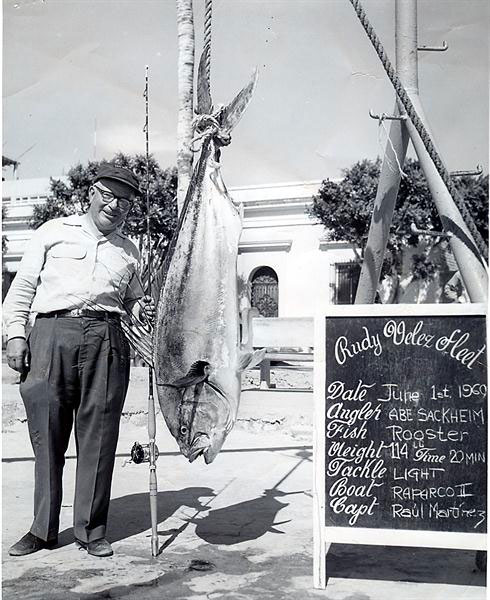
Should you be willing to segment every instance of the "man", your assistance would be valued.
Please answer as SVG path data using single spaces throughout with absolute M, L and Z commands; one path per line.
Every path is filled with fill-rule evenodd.
M 110 556 L 114 552 L 105 537 L 111 484 L 120 419 L 129 379 L 129 346 L 120 326 L 120 318 L 128 310 L 143 318 L 153 318 L 153 306 L 138 284 L 137 269 L 139 254 L 135 245 L 119 231 L 139 190 L 138 180 L 130 170 L 105 164 L 100 169 L 89 190 L 90 206 L 86 214 L 51 220 L 36 230 L 27 246 L 18 271 L 4 302 L 4 320 L 7 327 L 7 360 L 10 367 L 21 373 L 20 391 L 26 410 L 30 437 L 35 457 L 34 520 L 29 532 L 10 548 L 9 553 L 14 556 L 26 555 L 56 545 L 62 496 L 62 475 L 65 454 L 74 421 L 77 461 L 74 513 L 74 533 L 77 543 L 94 556 Z M 26 326 L 30 312 L 37 313 L 34 326 L 26 339 Z

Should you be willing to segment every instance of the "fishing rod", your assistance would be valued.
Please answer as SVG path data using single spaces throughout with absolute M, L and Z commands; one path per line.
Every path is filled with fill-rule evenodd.
M 155 441 L 156 433 L 156 422 L 155 405 L 153 393 L 153 370 L 151 364 L 148 368 L 148 425 L 149 447 L 149 490 L 150 502 L 151 524 L 152 529 L 151 540 L 152 556 L 157 557 L 159 548 L 157 526 L 158 522 L 157 509 L 157 481 L 156 470 L 157 450 Z M 147 232 L 148 281 L 148 294 L 151 295 L 151 259 L 150 214 L 150 206 L 149 187 L 150 183 L 149 168 L 149 96 L 148 65 L 145 69 L 145 111 L 146 169 L 147 180 L 146 185 Z
M 151 542 L 152 556 L 155 557 L 159 554 L 159 547 L 157 526 L 158 522 L 157 507 L 157 494 L 158 490 L 157 486 L 156 463 L 158 456 L 158 450 L 155 443 L 156 431 L 156 421 L 155 404 L 153 392 L 153 369 L 150 364 L 148 367 L 148 436 L 149 440 L 147 461 L 149 462 L 149 492 L 151 523 Z M 151 250 L 150 223 L 150 194 L 149 190 L 150 184 L 149 161 L 149 87 L 148 64 L 145 68 L 145 89 L 144 93 L 145 103 L 145 123 L 144 130 L 145 134 L 146 150 L 145 156 L 146 160 L 146 211 L 147 257 L 148 285 L 147 294 L 151 296 L 151 286 L 152 278 L 151 265 L 152 261 Z

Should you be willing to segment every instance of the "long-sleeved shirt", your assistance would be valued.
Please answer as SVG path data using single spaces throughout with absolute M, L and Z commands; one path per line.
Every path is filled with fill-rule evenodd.
M 25 330 L 30 313 L 45 313 L 68 309 L 81 308 L 125 314 L 124 306 L 131 307 L 143 294 L 137 275 L 139 252 L 131 240 L 117 231 L 104 235 L 95 226 L 88 215 L 74 215 L 49 221 L 36 230 L 27 245 L 16 275 L 7 294 L 3 306 L 3 317 L 7 330 L 7 338 L 25 337 Z

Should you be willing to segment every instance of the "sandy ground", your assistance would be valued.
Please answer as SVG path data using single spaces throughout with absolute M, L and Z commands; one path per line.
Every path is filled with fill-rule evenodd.
M 257 391 L 256 373 L 245 380 L 238 422 L 217 459 L 209 466 L 200 461 L 190 464 L 177 451 L 177 446 L 158 414 L 158 502 L 160 555 L 151 559 L 147 465 L 128 464 L 129 451 L 134 441 L 146 442 L 146 370 L 133 368 L 131 385 L 124 412 L 113 483 L 108 536 L 115 550 L 115 556 L 99 560 L 74 547 L 71 525 L 75 462 L 74 444 L 69 447 L 64 480 L 65 487 L 58 547 L 21 558 L 8 557 L 8 547 L 27 531 L 32 518 L 33 457 L 15 375 L 3 365 L 3 595 L 3 599 L 69 600 L 93 598 L 231 600 L 259 599 L 400 600 L 478 600 L 485 598 L 485 574 L 474 569 L 474 551 L 344 545 L 333 545 L 327 556 L 329 578 L 326 590 L 312 589 L 312 452 L 311 439 L 313 396 L 310 391 L 296 391 L 290 386 L 311 387 L 311 374 L 277 374 L 278 391 Z

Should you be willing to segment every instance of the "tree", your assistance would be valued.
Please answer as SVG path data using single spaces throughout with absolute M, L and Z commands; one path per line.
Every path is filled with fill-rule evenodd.
M 191 146 L 193 132 L 192 128 L 193 112 L 193 92 L 194 70 L 195 43 L 192 0 L 176 0 L 177 10 L 178 54 L 178 91 L 179 103 L 177 133 L 177 158 L 178 180 L 178 201 L 179 213 L 182 207 L 190 180 L 192 169 L 193 157 Z
M 29 227 L 36 228 L 50 219 L 87 211 L 89 202 L 88 191 L 102 161 L 91 161 L 86 165 L 79 164 L 69 170 L 66 181 L 51 179 L 51 193 L 45 204 L 35 205 Z M 159 248 L 164 250 L 176 227 L 177 217 L 176 195 L 177 187 L 177 174 L 175 168 L 162 169 L 151 155 L 149 165 L 150 227 L 152 246 L 159 244 Z M 146 194 L 142 193 L 135 201 L 123 226 L 123 232 L 137 241 L 141 250 L 145 248 L 147 224 Z M 130 169 L 139 177 L 142 189 L 146 187 L 146 157 L 142 155 L 129 156 L 119 153 L 111 160 L 105 162 Z
M 438 213 L 425 180 L 424 174 L 417 161 L 408 159 L 403 167 L 405 175 L 401 180 L 381 277 L 390 277 L 396 289 L 399 284 L 403 265 L 403 250 L 409 247 L 416 249 L 411 256 L 410 281 L 433 279 L 440 265 L 435 262 L 435 257 L 440 261 L 442 252 L 434 253 L 434 248 L 441 243 L 441 238 L 423 238 L 427 241 L 423 245 L 419 236 L 411 231 L 412 223 L 420 230 L 443 231 Z M 364 160 L 343 171 L 343 176 L 340 182 L 334 182 L 328 179 L 324 180 L 309 212 L 311 216 L 321 221 L 327 229 L 329 238 L 333 241 L 345 241 L 351 244 L 360 263 L 365 248 L 377 187 L 381 163 L 379 157 L 376 161 Z M 455 180 L 456 185 L 475 221 L 476 226 L 484 238 L 488 241 L 488 175 L 476 178 L 466 177 Z

